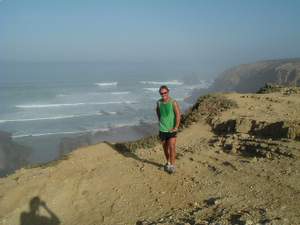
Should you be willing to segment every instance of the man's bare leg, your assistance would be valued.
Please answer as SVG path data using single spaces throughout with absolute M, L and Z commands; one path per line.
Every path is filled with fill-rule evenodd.
M 168 141 L 168 146 L 170 154 L 170 159 L 171 165 L 175 166 L 176 152 L 176 137 L 172 137 L 174 138 L 170 138 Z
M 170 163 L 170 155 L 169 150 L 168 141 L 163 141 L 162 143 L 164 151 L 165 157 L 168 163 L 169 161 Z

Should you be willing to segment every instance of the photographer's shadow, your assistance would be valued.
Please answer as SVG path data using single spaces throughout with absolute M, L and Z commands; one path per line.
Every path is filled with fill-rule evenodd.
M 60 221 L 58 217 L 49 209 L 45 202 L 40 200 L 41 199 L 37 196 L 36 196 L 31 199 L 29 204 L 30 210 L 29 212 L 22 212 L 20 216 L 20 225 L 59 225 Z M 44 216 L 40 214 L 40 208 L 42 208 L 46 211 L 49 216 Z

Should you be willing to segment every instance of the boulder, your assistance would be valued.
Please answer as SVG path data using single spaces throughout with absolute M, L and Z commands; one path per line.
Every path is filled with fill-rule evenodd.
M 237 119 L 236 120 L 235 127 L 235 131 L 238 133 L 249 133 L 251 131 L 252 127 L 252 123 L 253 121 L 247 118 L 239 118 Z

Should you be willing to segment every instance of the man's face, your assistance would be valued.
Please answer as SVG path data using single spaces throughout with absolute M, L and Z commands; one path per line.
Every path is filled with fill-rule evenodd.
M 163 100 L 167 100 L 169 97 L 169 91 L 166 89 L 161 89 L 160 92 L 160 94 Z

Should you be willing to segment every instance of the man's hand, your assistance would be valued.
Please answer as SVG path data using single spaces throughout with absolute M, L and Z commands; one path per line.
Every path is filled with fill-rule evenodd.
M 177 129 L 176 127 L 170 130 L 172 132 L 177 132 L 178 131 L 178 127 Z

